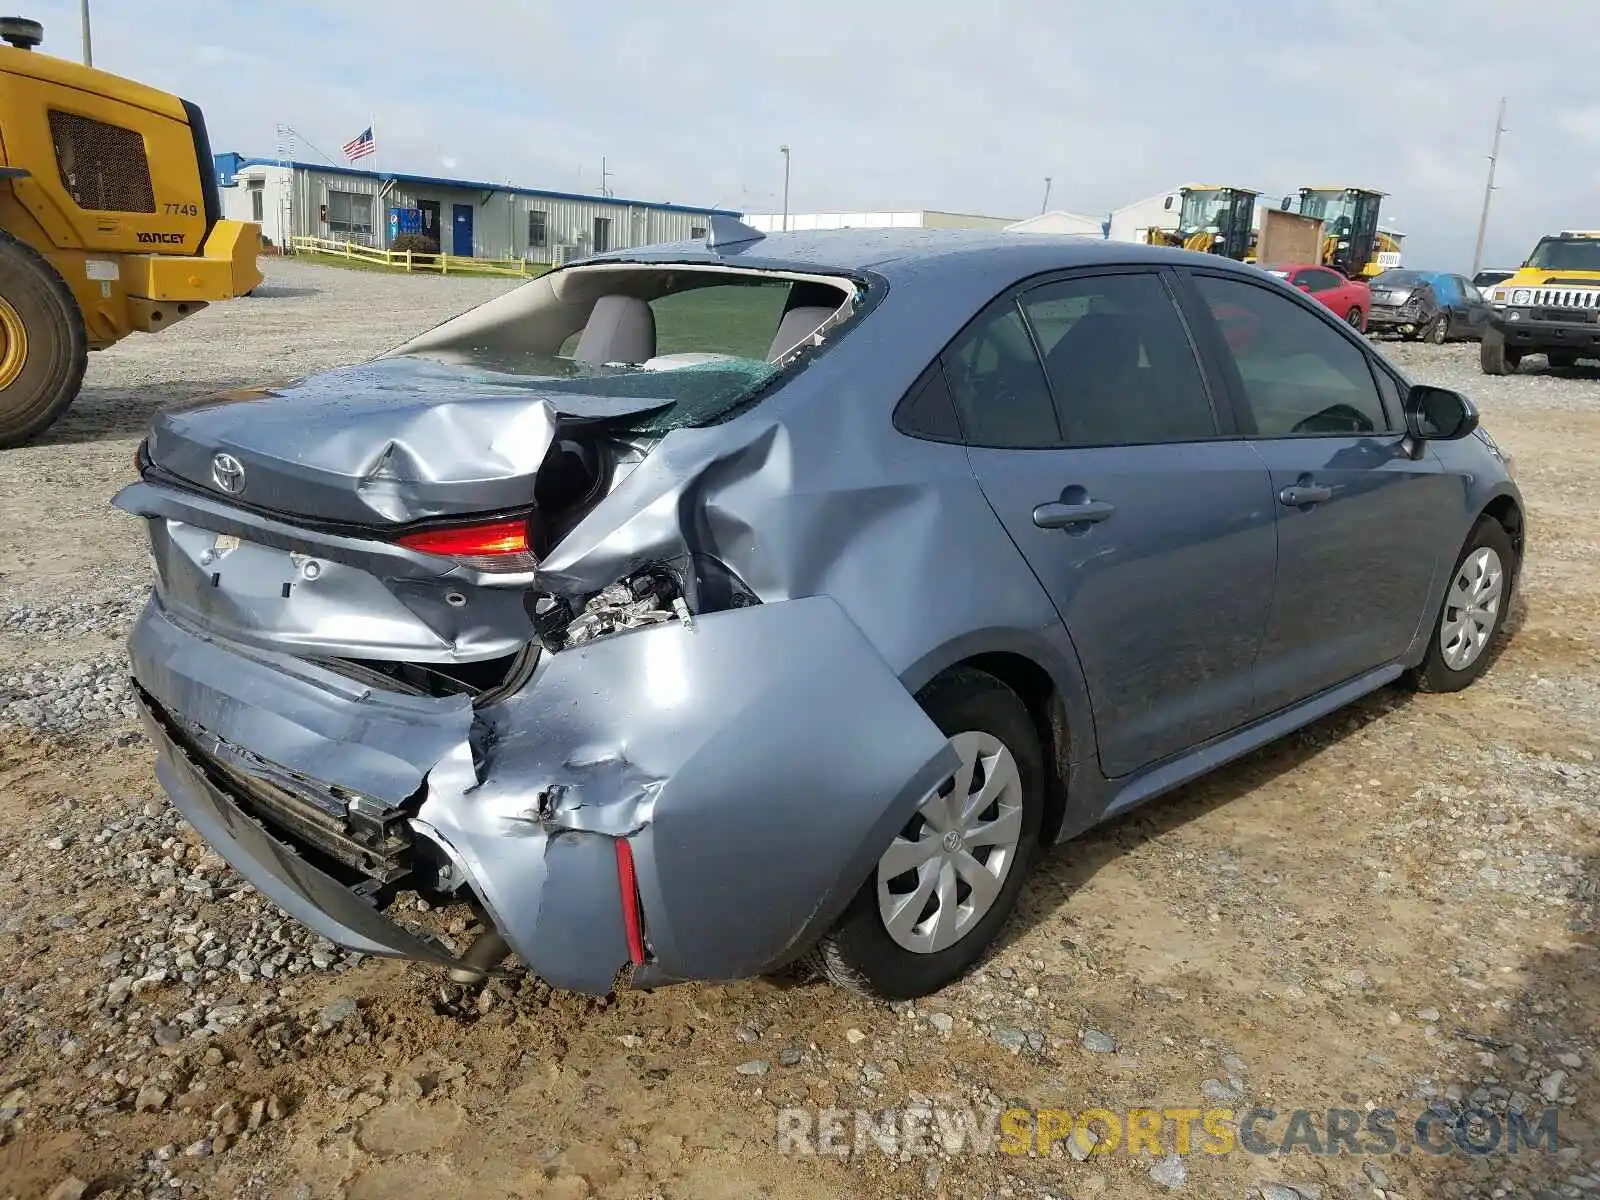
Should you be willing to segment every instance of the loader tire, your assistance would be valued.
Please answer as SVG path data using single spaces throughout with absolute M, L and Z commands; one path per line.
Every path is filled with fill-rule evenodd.
M 1521 362 L 1521 353 L 1507 347 L 1502 333 L 1492 328 L 1484 333 L 1480 346 L 1480 365 L 1482 373 L 1487 375 L 1500 376 L 1515 374 Z
M 87 361 L 87 337 L 80 309 L 67 284 L 42 256 L 20 241 L 0 231 L 0 449 L 21 444 L 48 428 L 78 395 Z

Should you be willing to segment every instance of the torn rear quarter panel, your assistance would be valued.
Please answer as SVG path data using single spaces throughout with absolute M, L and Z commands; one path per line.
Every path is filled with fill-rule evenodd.
M 479 786 L 463 788 L 466 772 L 447 790 L 437 772 L 419 815 L 461 858 L 513 949 L 536 970 L 569 930 L 547 880 L 562 833 L 581 832 L 633 839 L 647 938 L 665 978 L 735 978 L 777 966 L 829 923 L 870 872 L 871 862 L 928 791 L 956 767 L 955 752 L 871 645 L 832 599 L 816 597 L 710 615 L 689 626 L 677 623 L 644 629 L 545 657 L 527 688 L 479 714 L 493 728 Z M 610 866 L 600 873 L 615 908 L 616 877 Z

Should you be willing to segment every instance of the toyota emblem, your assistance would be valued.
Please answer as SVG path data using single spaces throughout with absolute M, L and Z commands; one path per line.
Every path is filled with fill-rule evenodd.
M 236 495 L 243 491 L 245 484 L 245 471 L 243 465 L 234 457 L 226 453 L 217 453 L 212 460 L 212 477 L 218 489 L 227 494 Z

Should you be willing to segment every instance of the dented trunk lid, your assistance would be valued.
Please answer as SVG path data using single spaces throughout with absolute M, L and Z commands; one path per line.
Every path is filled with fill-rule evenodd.
M 160 472 L 253 510 L 335 525 L 382 527 L 528 507 L 533 502 L 535 478 L 561 433 L 628 420 L 671 405 L 671 398 L 587 394 L 550 386 L 555 381 L 401 356 L 327 372 L 285 387 L 245 389 L 157 412 L 146 448 L 150 461 Z
M 414 359 L 393 359 L 327 373 L 281 389 L 252 389 L 158 413 L 146 448 L 150 469 L 113 502 L 147 521 L 158 602 L 171 617 L 198 632 L 250 647 L 333 663 L 341 671 L 403 673 L 412 687 L 474 692 L 495 687 L 534 635 L 525 597 L 533 581 L 532 563 L 505 573 L 481 569 L 474 559 L 415 549 L 400 537 L 497 519 L 559 538 L 547 517 L 575 522 L 602 500 L 622 470 L 621 456 L 646 453 L 653 441 L 615 428 L 672 402 L 656 398 L 551 392 L 550 381 Z M 412 672 L 414 664 L 484 664 L 477 673 Z

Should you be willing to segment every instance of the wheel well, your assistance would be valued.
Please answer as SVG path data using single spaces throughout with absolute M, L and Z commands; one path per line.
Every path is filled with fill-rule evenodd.
M 1523 514 L 1511 496 L 1500 496 L 1491 501 L 1485 508 L 1482 515 L 1492 518 L 1504 528 L 1511 541 L 1520 562 L 1523 554 L 1524 530 Z
M 1031 659 L 1016 653 L 996 652 L 978 655 L 953 665 L 980 670 L 995 677 L 1015 691 L 1027 708 L 1039 737 L 1047 772 L 1045 807 L 1040 833 L 1041 845 L 1050 846 L 1058 833 L 1065 811 L 1069 756 L 1069 741 L 1066 708 L 1059 690 L 1046 670 Z

